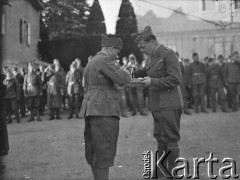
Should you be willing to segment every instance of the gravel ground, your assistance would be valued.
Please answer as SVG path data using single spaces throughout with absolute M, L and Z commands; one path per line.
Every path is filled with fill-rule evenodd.
M 48 116 L 43 117 L 43 121 L 27 123 L 25 117 L 19 125 L 15 123 L 8 125 L 10 148 L 9 155 L 1 159 L 2 171 L 0 177 L 1 180 L 19 180 L 23 179 L 40 180 L 93 180 L 90 169 L 86 162 L 84 154 L 84 140 L 83 136 L 84 128 L 84 120 L 80 119 L 66 120 L 67 114 L 63 114 L 61 120 L 47 121 Z M 240 135 L 240 112 L 232 113 L 225 113 L 219 112 L 214 114 L 201 114 L 189 116 L 183 115 L 181 123 L 181 134 L 182 138 L 180 142 L 181 152 L 181 156 L 187 159 L 190 164 L 190 172 L 192 172 L 193 158 L 208 158 L 210 153 L 213 152 L 213 156 L 219 159 L 219 163 L 214 165 L 214 172 L 218 175 L 218 170 L 222 167 L 228 165 L 222 163 L 223 158 L 230 157 L 236 161 L 237 171 L 240 175 L 240 143 L 239 139 Z M 115 166 L 110 169 L 110 180 L 138 180 L 142 179 L 143 163 L 142 159 L 143 157 L 142 153 L 146 150 L 156 151 L 156 141 L 152 138 L 153 120 L 150 114 L 146 118 L 139 115 L 127 118 L 122 118 L 120 124 L 120 131 L 117 155 L 115 161 Z M 210 179 L 207 175 L 207 164 L 200 164 L 200 179 L 205 180 Z

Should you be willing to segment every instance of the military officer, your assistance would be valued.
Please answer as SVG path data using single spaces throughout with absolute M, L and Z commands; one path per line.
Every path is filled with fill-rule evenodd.
M 215 59 L 211 58 L 209 58 L 209 66 L 207 70 L 207 81 L 209 85 L 210 89 L 210 98 L 213 110 L 213 112 L 216 112 L 217 110 L 217 103 L 216 94 L 217 92 L 220 98 L 220 102 L 222 109 L 223 112 L 229 112 L 228 108 L 226 106 L 226 94 L 224 91 L 224 81 L 223 72 L 221 66 L 215 62 Z
M 102 34 L 102 49 L 88 63 L 84 71 L 84 86 L 86 90 L 80 113 L 80 116 L 85 117 L 85 130 L 84 134 L 85 142 L 85 151 L 87 162 L 91 166 L 94 177 L 95 180 L 108 180 L 109 172 L 109 167 L 113 166 L 116 153 L 118 136 L 119 134 L 119 124 L 120 110 L 118 96 L 115 84 L 124 85 L 130 82 L 131 78 L 130 73 L 117 66 L 114 61 L 121 49 L 123 44 L 121 39 L 113 37 L 108 37 Z
M 199 113 L 199 101 L 200 99 L 201 108 L 202 112 L 207 113 L 209 112 L 206 109 L 205 101 L 204 97 L 206 92 L 206 70 L 205 66 L 201 61 L 200 63 L 198 55 L 195 51 L 192 56 L 193 57 L 193 61 L 189 66 L 189 76 L 190 80 L 189 81 L 191 85 L 192 89 L 193 99 L 194 97 L 195 112 L 198 113 Z
M 238 92 L 240 89 L 240 63 L 239 54 L 237 51 L 233 53 L 232 57 L 232 61 L 226 64 L 224 70 L 224 76 L 226 84 L 226 86 L 228 86 L 231 96 L 232 105 L 231 107 L 233 112 L 235 112 L 238 110 L 237 95 L 240 94 L 240 92 Z
M 25 75 L 23 86 L 24 93 L 25 97 L 27 100 L 27 105 L 30 112 L 30 117 L 28 121 L 29 122 L 34 121 L 34 116 L 36 110 L 37 117 L 37 121 L 41 121 L 39 108 L 40 104 L 40 96 L 42 93 L 42 81 L 40 76 L 35 73 L 33 65 L 34 64 L 30 63 L 28 65 L 28 74 Z
M 148 26 L 141 32 L 132 34 L 132 35 L 141 51 L 148 56 L 146 64 L 145 69 L 136 71 L 135 73 L 136 77 L 144 77 L 142 81 L 145 87 L 150 87 L 150 91 L 149 108 L 152 113 L 154 121 L 154 132 L 153 134 L 157 141 L 158 145 L 158 150 L 160 157 L 164 153 L 170 152 L 170 153 L 165 162 L 165 167 L 168 171 L 164 171 L 164 168 L 161 168 L 162 171 L 158 170 L 158 177 L 160 178 L 169 177 L 175 175 L 171 170 L 176 166 L 175 161 L 179 156 L 180 151 L 179 149 L 178 142 L 180 139 L 180 122 L 182 111 L 183 105 L 183 101 L 181 92 L 180 88 L 181 74 L 180 68 L 179 61 L 174 51 L 166 47 L 158 42 L 155 35 L 152 32 L 151 28 Z

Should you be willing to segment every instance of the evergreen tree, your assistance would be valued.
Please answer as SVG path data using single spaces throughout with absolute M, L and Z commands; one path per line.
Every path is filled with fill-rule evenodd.
M 128 0 L 122 0 L 122 2 L 119 13 L 118 18 L 118 19 L 116 27 L 116 34 L 129 34 L 134 33 L 138 31 L 137 28 L 137 22 L 136 17 L 132 3 Z
M 90 13 L 87 24 L 86 29 L 86 33 L 91 34 L 105 34 L 106 32 L 105 19 L 100 5 L 99 0 L 94 0 L 92 7 L 90 9 Z
M 47 0 L 49 1 L 43 0 L 45 7 L 46 7 L 42 14 L 42 20 L 45 27 L 45 31 L 47 31 L 49 36 L 49 39 L 60 39 L 65 37 L 69 37 L 81 35 L 82 34 L 86 32 L 84 30 L 86 25 L 87 19 L 87 13 L 89 10 L 89 6 L 86 1 L 87 0 Z

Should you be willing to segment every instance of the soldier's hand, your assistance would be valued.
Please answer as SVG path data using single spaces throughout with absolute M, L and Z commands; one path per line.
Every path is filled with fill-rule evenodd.
M 145 77 L 141 80 L 141 84 L 142 82 L 145 87 L 149 87 L 151 83 L 151 78 L 149 77 Z

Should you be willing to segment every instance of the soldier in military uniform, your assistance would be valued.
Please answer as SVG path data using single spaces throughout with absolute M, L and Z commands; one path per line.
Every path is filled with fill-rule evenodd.
M 8 123 L 12 123 L 12 117 L 11 119 L 12 114 L 16 114 L 15 115 L 17 122 L 18 123 L 20 123 L 18 108 L 18 102 L 20 94 L 20 88 L 18 82 L 14 76 L 13 75 L 11 71 L 10 70 L 6 73 L 6 77 L 3 83 L 6 87 L 5 94 L 4 93 L 4 98 L 6 109 L 6 115 Z
M 190 64 L 189 69 L 189 76 L 190 80 L 189 81 L 191 84 L 192 90 L 192 94 L 194 99 L 195 111 L 197 113 L 199 113 L 199 102 L 200 100 L 201 108 L 202 112 L 208 113 L 208 111 L 206 109 L 205 101 L 204 97 L 206 92 L 206 72 L 205 65 L 201 62 L 199 60 L 198 54 L 195 52 L 192 57 L 193 57 L 193 62 Z
M 130 82 L 131 78 L 130 73 L 117 66 L 114 61 L 116 58 L 122 47 L 122 43 L 121 39 L 113 37 L 108 37 L 102 34 L 102 50 L 95 55 L 88 63 L 84 71 L 84 86 L 86 90 L 80 113 L 80 117 L 85 117 L 85 129 L 84 133 L 85 143 L 85 153 L 88 164 L 91 166 L 94 177 L 95 180 L 108 180 L 109 172 L 109 167 L 113 166 L 116 153 L 118 136 L 119 134 L 119 128 L 120 110 L 118 96 L 115 84 L 124 85 Z
M 83 91 L 82 82 L 82 78 L 81 74 L 77 72 L 77 65 L 74 61 L 70 66 L 70 70 L 67 74 L 66 79 L 67 93 L 68 97 L 69 109 L 69 115 L 68 119 L 72 119 L 74 113 L 76 114 L 76 118 L 79 118 L 79 112 L 81 104 L 80 99 L 80 93 L 81 95 Z
M 40 76 L 35 73 L 33 65 L 34 64 L 30 63 L 28 65 L 28 74 L 25 75 L 23 87 L 25 97 L 27 101 L 27 105 L 30 112 L 30 117 L 28 121 L 29 122 L 34 121 L 34 118 L 35 112 L 36 110 L 37 117 L 37 121 L 41 121 L 39 109 L 40 103 L 40 96 L 42 93 L 42 81 Z
M 83 77 L 84 69 L 82 66 L 82 61 L 78 58 L 76 58 L 74 62 L 76 63 L 77 69 L 76 70 L 79 74 L 81 78 L 82 81 Z M 79 109 L 80 110 L 83 99 L 83 95 L 84 93 L 82 83 L 81 81 L 81 86 L 79 96 L 79 100 L 80 104 Z
M 25 103 L 25 99 L 23 89 L 24 76 L 22 75 L 18 72 L 18 68 L 15 68 L 13 72 L 13 74 L 17 80 L 19 85 L 20 94 L 19 95 L 18 106 L 20 111 L 21 117 L 25 117 L 26 110 Z
M 210 89 L 210 98 L 213 110 L 213 112 L 216 112 L 217 110 L 217 104 L 216 93 L 218 93 L 220 100 L 221 107 L 223 112 L 229 112 L 228 108 L 226 106 L 226 94 L 224 91 L 224 81 L 223 72 L 220 65 L 215 62 L 215 59 L 211 58 L 209 58 L 209 66 L 207 70 L 207 81 L 209 85 Z
M 129 96 L 131 104 L 132 111 L 131 115 L 134 116 L 137 114 L 137 110 L 139 110 L 140 114 L 144 116 L 148 115 L 147 114 L 144 109 L 144 103 L 143 90 L 144 88 L 142 84 L 140 83 L 129 83 L 127 86 L 127 87 L 129 90 Z M 130 54 L 129 57 L 129 63 L 127 67 L 127 69 L 130 73 L 134 67 L 135 70 L 136 69 L 140 69 L 142 68 L 141 64 L 137 62 L 136 57 L 134 54 Z
M 240 63 L 239 54 L 238 52 L 234 52 L 232 56 L 232 62 L 230 62 L 225 65 L 224 72 L 224 76 L 226 84 L 226 85 L 229 89 L 231 96 L 232 105 L 231 107 L 233 112 L 235 112 L 238 110 L 237 95 L 239 95 L 240 93 Z
M 171 173 L 173 168 L 176 166 L 175 161 L 179 156 L 180 150 L 178 144 L 179 139 L 180 141 L 180 122 L 182 111 L 183 105 L 183 101 L 181 92 L 180 88 L 181 74 L 180 68 L 179 61 L 174 51 L 166 47 L 158 42 L 150 27 L 148 26 L 141 32 L 132 34 L 132 35 L 141 51 L 146 54 L 148 58 L 145 69 L 136 71 L 135 73 L 136 77 L 144 77 L 142 81 L 145 87 L 150 87 L 150 91 L 149 108 L 151 110 L 154 120 L 154 132 L 153 134 L 157 141 L 158 145 L 158 151 L 160 157 L 164 153 L 171 152 L 165 161 L 165 168 L 168 170 L 165 172 L 163 167 L 163 172 L 159 170 L 158 173 L 158 177 L 162 178 L 167 176 L 176 175 Z

